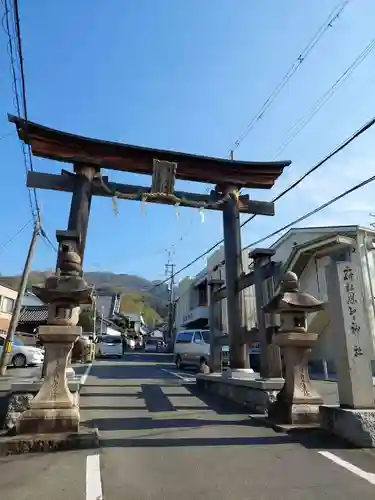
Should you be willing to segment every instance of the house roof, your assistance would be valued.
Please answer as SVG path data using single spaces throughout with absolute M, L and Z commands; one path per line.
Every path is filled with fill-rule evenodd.
M 7 281 L 12 279 L 12 277 L 1 276 L 0 279 L 0 285 L 13 291 L 18 292 L 18 290 L 12 286 L 10 286 Z
M 347 236 L 341 235 L 330 234 L 309 241 L 294 247 L 289 257 L 284 266 L 284 272 L 289 271 L 294 271 L 299 277 L 305 268 L 310 260 L 314 255 L 322 257 L 330 253 L 339 251 L 349 247 L 355 243 L 353 239 Z
M 360 230 L 368 232 L 375 233 L 374 229 L 360 226 L 356 225 L 343 225 L 339 226 L 319 226 L 291 228 L 269 247 L 275 249 L 278 247 L 292 235 L 294 234 L 306 232 L 317 233 L 355 233 Z
M 48 317 L 48 305 L 40 305 L 36 306 L 24 306 L 21 312 L 18 324 L 22 324 L 31 323 L 40 324 L 46 322 Z
M 177 163 L 176 179 L 218 184 L 229 183 L 241 187 L 269 189 L 274 185 L 275 181 L 282 173 L 284 168 L 290 165 L 291 161 L 277 161 L 259 162 L 237 161 L 224 158 L 216 158 L 156 149 L 100 140 L 81 136 L 46 127 L 15 116 L 8 115 L 9 121 L 15 124 L 20 139 L 31 146 L 32 153 L 37 156 L 63 162 L 74 163 L 78 161 L 104 167 L 108 169 L 152 175 L 154 159 Z

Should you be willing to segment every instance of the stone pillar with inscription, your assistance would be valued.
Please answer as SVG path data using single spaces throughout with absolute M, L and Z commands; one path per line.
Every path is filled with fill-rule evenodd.
M 374 391 L 371 364 L 371 341 L 368 323 L 365 319 L 365 314 L 360 276 L 360 270 L 355 260 L 338 260 L 332 259 L 326 270 L 329 311 L 331 322 L 331 333 L 333 337 L 335 348 L 334 353 L 338 384 L 339 400 L 340 406 L 322 406 L 320 410 L 321 423 L 322 427 L 356 445 L 363 447 L 375 447 L 375 412 Z
M 81 327 L 76 326 L 79 319 L 80 303 L 90 303 L 92 295 L 92 288 L 88 286 L 82 276 L 81 259 L 76 250 L 76 238 L 67 232 L 66 239 L 60 246 L 59 267 L 54 275 L 47 277 L 44 284 L 33 287 L 33 291 L 41 300 L 49 305 L 48 316 L 48 325 L 39 327 L 39 334 L 45 347 L 47 363 L 45 376 L 41 388 L 31 404 L 31 408 L 24 412 L 17 425 L 18 434 L 72 433 L 79 430 L 80 417 L 78 404 L 69 389 L 67 379 L 67 370 L 70 354 L 74 343 L 81 334 Z
M 319 406 L 323 403 L 322 399 L 311 383 L 308 370 L 308 358 L 312 348 L 318 339 L 318 333 L 307 332 L 306 325 L 306 318 L 307 314 L 323 309 L 325 304 L 307 293 L 300 292 L 297 275 L 292 272 L 286 272 L 281 280 L 280 293 L 274 297 L 264 308 L 264 312 L 280 314 L 280 328 L 273 338 L 273 342 L 281 348 L 285 362 L 285 382 L 274 403 L 270 406 L 268 414 L 270 419 L 281 424 L 307 424 L 316 423 L 319 418 Z

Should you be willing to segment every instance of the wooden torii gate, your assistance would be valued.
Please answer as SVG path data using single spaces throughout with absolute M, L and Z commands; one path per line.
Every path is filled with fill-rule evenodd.
M 242 334 L 240 312 L 240 279 L 243 274 L 241 252 L 240 213 L 274 216 L 274 203 L 250 200 L 248 195 L 239 195 L 240 188 L 270 189 L 291 161 L 265 162 L 249 162 L 207 157 L 105 141 L 75 135 L 46 127 L 8 114 L 8 120 L 16 125 L 19 138 L 31 146 L 32 153 L 36 156 L 73 164 L 73 171 L 62 170 L 60 175 L 35 172 L 28 172 L 27 187 L 46 189 L 73 193 L 67 231 L 57 231 L 57 239 L 60 243 L 68 237 L 75 242 L 77 252 L 83 261 L 92 196 L 101 196 L 215 210 L 223 211 L 224 246 L 226 269 L 226 290 L 228 313 L 228 330 L 230 346 L 230 364 L 232 369 L 242 369 L 248 366 L 245 341 Z M 152 188 L 110 182 L 108 178 L 100 175 L 101 168 L 119 171 L 152 175 Z M 208 195 L 175 191 L 174 185 L 177 179 L 217 185 Z

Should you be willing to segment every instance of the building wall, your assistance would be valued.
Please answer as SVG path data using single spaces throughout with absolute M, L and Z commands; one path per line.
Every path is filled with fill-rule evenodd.
M 372 358 L 375 359 L 375 301 L 374 297 L 375 283 L 375 250 L 368 250 L 368 241 L 375 237 L 375 232 L 371 230 L 365 231 L 359 228 L 355 234 L 352 228 L 351 235 L 356 242 L 350 250 L 350 262 L 358 268 L 365 313 L 365 320 L 369 333 L 368 344 L 367 348 L 372 351 Z M 328 309 L 308 316 L 308 324 L 311 330 L 321 334 L 310 356 L 311 361 L 320 362 L 324 360 L 332 363 L 335 356 L 335 337 L 341 333 L 332 331 Z M 326 268 L 330 261 L 329 257 L 317 258 L 313 256 L 299 277 L 301 291 L 309 293 L 324 302 L 328 302 L 326 274 Z M 295 242 L 301 244 L 320 237 L 334 233 L 333 228 L 329 230 L 319 232 L 315 231 L 292 234 L 276 248 L 275 260 L 287 260 Z M 339 234 L 345 234 L 345 227 L 342 231 L 335 231 Z
M 3 285 L 0 285 L 0 330 L 7 330 L 10 322 L 15 301 L 18 293 L 14 290 L 7 287 Z
M 249 330 L 257 325 L 256 313 L 255 291 L 253 286 L 252 286 L 241 292 L 242 313 L 241 324 Z M 209 279 L 217 279 L 222 280 L 225 284 L 225 274 L 224 247 L 222 246 L 208 258 L 207 265 Z M 218 313 L 222 326 L 222 330 L 224 333 L 228 333 L 227 300 L 223 299 L 218 307 Z M 250 259 L 248 255 L 249 251 L 245 249 L 242 253 L 242 259 L 243 271 L 247 274 L 249 271 Z
M 193 278 L 187 277 L 180 281 L 176 289 L 175 294 L 176 299 L 178 299 L 176 303 L 175 316 L 175 327 L 177 331 L 181 329 L 183 324 L 183 319 L 186 314 L 191 310 L 191 295 L 190 291 Z

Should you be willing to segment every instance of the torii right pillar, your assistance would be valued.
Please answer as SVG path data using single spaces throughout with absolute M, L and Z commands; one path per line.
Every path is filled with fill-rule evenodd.
M 224 202 L 223 211 L 223 224 L 224 244 L 225 266 L 226 279 L 227 299 L 228 332 L 230 347 L 229 355 L 230 367 L 231 370 L 240 370 L 246 372 L 249 368 L 249 358 L 247 352 L 247 347 L 244 336 L 244 330 L 241 324 L 241 309 L 242 305 L 239 287 L 239 280 L 243 272 L 241 242 L 240 221 L 240 217 L 238 205 L 238 191 L 236 187 L 227 187 L 226 192 L 229 198 Z

